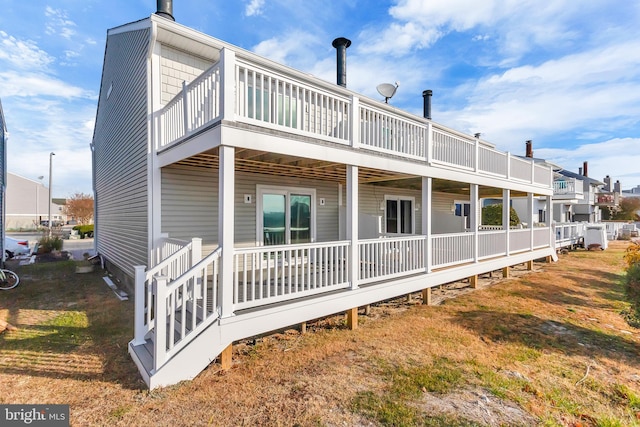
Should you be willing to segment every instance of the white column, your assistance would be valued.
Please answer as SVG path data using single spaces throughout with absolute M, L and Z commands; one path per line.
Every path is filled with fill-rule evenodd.
M 221 63 L 222 81 L 220 98 L 221 116 L 222 120 L 227 120 L 231 121 L 235 120 L 235 106 L 236 102 L 235 95 L 235 69 L 236 65 L 235 56 L 235 52 L 226 48 L 222 48 L 220 59 Z
M 426 133 L 426 161 L 430 166 L 433 158 L 433 126 L 431 121 L 430 120 L 427 124 Z
M 431 273 L 432 261 L 431 229 L 432 225 L 432 177 L 422 177 L 422 233 L 425 237 L 425 268 L 427 273 Z
M 360 115 L 359 98 L 355 96 L 351 96 L 351 114 L 350 118 L 351 122 L 350 124 L 351 128 L 351 133 L 350 137 L 351 141 L 351 146 L 354 148 L 358 148 L 360 144 Z
M 134 266 L 134 312 L 134 336 L 133 345 L 140 345 L 145 343 L 144 337 L 146 333 L 145 324 L 145 299 L 146 289 L 145 285 L 146 279 L 145 266 Z
M 168 281 L 167 276 L 156 276 L 153 285 L 153 293 L 155 296 L 155 316 L 154 339 L 154 370 L 158 370 L 164 363 L 166 358 L 167 330 L 167 315 L 166 288 Z M 175 310 L 173 306 L 168 309 Z M 171 329 L 175 325 L 169 325 Z
M 470 227 L 474 234 L 473 253 L 474 258 L 474 262 L 478 262 L 478 251 L 479 229 L 479 189 L 479 185 L 475 184 L 470 184 Z
M 221 146 L 219 149 L 219 187 L 218 208 L 219 212 L 218 219 L 218 235 L 219 245 L 222 250 L 220 262 L 220 281 L 218 285 L 218 301 L 220 305 L 219 310 L 221 318 L 232 316 L 234 311 L 233 304 L 233 268 L 234 248 L 235 182 L 235 152 L 233 147 Z
M 351 289 L 358 289 L 359 269 L 360 264 L 358 246 L 358 199 L 359 195 L 358 182 L 358 167 L 349 165 L 348 164 L 346 173 L 347 189 L 347 237 L 350 241 L 349 254 L 349 278 L 351 285 Z
M 505 231 L 506 247 L 505 245 L 506 251 L 506 255 L 508 256 L 510 252 L 509 244 L 510 222 L 510 189 L 503 189 L 503 211 L 502 220 L 503 228 Z
M 534 244 L 534 229 L 533 225 L 534 221 L 534 215 L 533 211 L 534 207 L 534 193 L 527 193 L 527 201 L 528 219 L 530 231 L 530 250 L 533 250 Z

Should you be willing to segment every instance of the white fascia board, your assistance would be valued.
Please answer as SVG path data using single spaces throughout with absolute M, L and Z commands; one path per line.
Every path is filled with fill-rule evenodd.
M 309 143 L 298 140 L 284 138 L 280 135 L 251 131 L 247 138 L 247 130 L 222 124 L 221 140 L 223 144 L 243 148 L 314 159 L 318 159 L 331 162 L 390 171 L 418 176 L 437 178 L 498 188 L 508 188 L 514 191 L 531 192 L 540 195 L 552 195 L 554 190 L 550 187 L 539 187 L 502 178 L 481 175 L 477 175 L 470 171 L 451 168 L 430 166 L 425 163 L 414 162 L 388 157 L 381 157 L 375 153 L 370 154 L 365 150 L 354 151 L 347 147 L 343 148 L 336 144 L 332 146 Z

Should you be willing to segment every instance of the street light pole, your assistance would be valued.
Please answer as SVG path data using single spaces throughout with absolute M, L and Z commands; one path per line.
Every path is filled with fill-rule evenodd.
M 49 236 L 51 239 L 52 233 L 52 222 L 51 215 L 52 193 L 52 160 L 55 153 L 51 152 L 50 154 L 49 181 L 49 199 L 48 218 L 48 222 Z

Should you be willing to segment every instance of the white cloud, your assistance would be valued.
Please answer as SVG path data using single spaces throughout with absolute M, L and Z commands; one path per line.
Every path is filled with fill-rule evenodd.
M 604 135 L 632 126 L 640 115 L 640 94 L 637 90 L 637 82 L 640 78 L 640 41 L 631 41 L 547 61 L 537 66 L 527 65 L 510 69 L 503 73 L 493 75 L 457 89 L 455 97 L 466 97 L 467 106 L 462 109 L 442 112 L 441 117 L 450 125 L 472 132 L 480 131 L 490 140 L 508 149 L 520 149 L 521 141 L 532 138 L 537 139 L 559 132 L 584 132 L 584 138 L 594 131 L 600 132 Z M 549 141 L 547 145 L 551 145 L 556 141 Z
M 7 65 L 21 69 L 45 69 L 53 62 L 53 58 L 46 52 L 40 49 L 35 42 L 28 40 L 21 40 L 9 35 L 5 32 L 0 30 L 0 60 L 8 61 Z
M 45 26 L 45 33 L 49 35 L 59 35 L 66 39 L 71 39 L 76 33 L 76 23 L 69 19 L 67 13 L 60 9 L 55 9 L 49 6 L 47 6 L 45 10 L 45 16 L 49 19 Z
M 620 179 L 623 189 L 635 186 L 640 180 L 640 170 L 637 166 L 640 162 L 640 138 L 617 138 L 597 143 L 581 145 L 566 149 L 560 148 L 549 149 L 545 148 L 539 149 L 534 148 L 534 156 L 547 159 L 573 172 L 578 172 L 578 168 L 583 166 L 584 161 L 588 161 L 589 176 L 602 181 L 607 174 L 615 181 Z
M 0 92 L 5 97 L 39 97 L 43 96 L 50 97 L 56 97 L 68 99 L 73 98 L 80 98 L 93 99 L 97 96 L 92 92 L 70 84 L 57 78 L 41 73 L 20 73 L 12 71 L 0 72 Z
M 249 4 L 248 3 L 245 9 L 245 15 L 247 16 L 251 16 L 258 15 L 262 14 L 262 9 L 264 5 L 265 1 L 266 0 L 251 0 Z

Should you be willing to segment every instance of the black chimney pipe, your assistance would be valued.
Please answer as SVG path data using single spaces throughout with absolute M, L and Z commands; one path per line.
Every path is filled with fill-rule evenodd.
M 346 87 L 346 49 L 351 45 L 351 41 L 343 37 L 340 37 L 333 40 L 332 45 L 336 49 L 337 61 L 337 84 L 343 87 Z
M 588 163 L 589 162 L 585 161 L 583 163 L 583 176 L 588 177 Z
M 431 120 L 431 104 L 432 90 L 426 90 L 422 92 L 423 96 L 423 114 L 425 118 Z
M 157 9 L 156 14 L 160 16 L 170 20 L 175 21 L 173 14 L 172 0 L 157 0 Z

